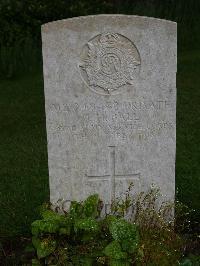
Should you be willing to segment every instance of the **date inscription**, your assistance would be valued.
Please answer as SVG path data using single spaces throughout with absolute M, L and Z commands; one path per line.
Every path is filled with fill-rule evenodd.
M 58 136 L 62 133 L 66 133 L 69 138 L 73 139 L 75 138 L 79 140 L 90 137 L 91 138 L 109 137 L 126 141 L 128 140 L 135 141 L 143 141 L 161 134 L 166 131 L 172 130 L 174 128 L 173 123 L 166 118 L 166 112 L 173 112 L 174 103 L 164 100 L 159 100 L 153 101 L 126 101 L 122 102 L 114 101 L 108 101 L 103 104 L 99 103 L 87 102 L 78 103 L 78 102 L 65 103 L 53 102 L 46 106 L 46 110 L 48 115 L 48 120 L 47 127 L 50 132 Z

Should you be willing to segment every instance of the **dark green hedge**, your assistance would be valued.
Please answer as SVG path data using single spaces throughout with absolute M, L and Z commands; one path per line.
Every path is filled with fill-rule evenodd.
M 40 39 L 40 28 L 41 24 L 51 21 L 66 18 L 83 15 L 106 13 L 115 13 L 134 14 L 158 17 L 177 21 L 180 25 L 180 32 L 182 32 L 182 28 L 188 29 L 188 34 L 192 30 L 190 37 L 195 38 L 198 32 L 200 5 L 200 0 L 167 0 L 163 1 L 157 0 L 55 0 L 23 0 L 25 1 L 17 0 L 3 0 L 0 4 L 0 43 L 2 44 L 11 45 L 20 39 L 21 40 L 28 36 L 33 38 Z M 197 33 L 194 37 L 192 33 Z
M 37 69 L 41 64 L 41 32 L 40 34 L 41 25 L 47 22 L 71 17 L 84 15 L 106 13 L 113 13 L 134 14 L 163 18 L 179 22 L 178 26 L 179 47 L 189 49 L 199 47 L 200 41 L 199 27 L 200 25 L 200 0 L 167 0 L 163 1 L 157 0 L 55 0 L 2 0 L 0 4 L 0 77 L 9 77 L 19 73 L 30 72 L 34 69 Z

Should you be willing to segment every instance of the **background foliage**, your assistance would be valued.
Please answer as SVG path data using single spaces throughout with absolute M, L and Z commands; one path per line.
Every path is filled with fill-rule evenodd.
M 83 15 L 106 13 L 116 13 L 133 14 L 157 17 L 172 20 L 178 22 L 179 28 L 179 41 L 181 44 L 180 48 L 194 47 L 199 48 L 200 38 L 199 32 L 200 18 L 199 14 L 200 10 L 200 1 L 196 0 L 167 0 L 163 1 L 157 0 L 55 0 L 40 0 L 36 1 L 32 0 L 2 0 L 0 4 L 0 45 L 1 49 L 0 58 L 0 75 L 9 77 L 18 72 L 30 71 L 34 68 L 39 67 L 37 63 L 41 63 L 41 53 L 40 28 L 41 24 L 51 21 L 66 18 Z
M 199 123 L 200 111 L 198 106 L 200 99 L 200 36 L 199 32 L 200 24 L 200 0 L 167 0 L 163 1 L 157 0 L 36 0 L 1 0 L 0 6 L 0 115 L 0 185 L 1 189 L 0 196 L 0 237 L 7 237 L 16 236 L 30 232 L 30 223 L 37 218 L 37 206 L 49 198 L 48 185 L 48 174 L 44 103 L 42 69 L 41 44 L 41 24 L 51 21 L 75 16 L 104 13 L 120 13 L 150 16 L 168 19 L 178 22 L 178 63 L 177 84 L 178 90 L 177 113 L 177 151 L 176 174 L 176 184 L 179 189 L 177 195 L 180 200 L 200 212 L 200 195 L 199 190 L 200 184 L 199 135 Z

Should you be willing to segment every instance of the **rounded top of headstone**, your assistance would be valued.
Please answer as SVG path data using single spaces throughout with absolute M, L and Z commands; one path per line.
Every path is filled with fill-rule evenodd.
M 42 25 L 42 31 L 47 31 L 56 30 L 66 26 L 69 25 L 76 23 L 83 23 L 87 21 L 95 23 L 93 22 L 97 21 L 106 19 L 111 22 L 112 21 L 124 23 L 126 21 L 136 21 L 139 23 L 150 23 L 165 24 L 173 26 L 171 27 L 176 27 L 177 23 L 173 21 L 158 18 L 142 16 L 134 15 L 114 14 L 98 14 L 100 15 L 96 15 L 82 16 L 76 17 L 49 22 L 45 24 Z

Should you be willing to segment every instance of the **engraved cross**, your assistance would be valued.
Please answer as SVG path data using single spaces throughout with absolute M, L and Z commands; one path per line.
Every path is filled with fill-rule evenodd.
M 89 182 L 104 181 L 108 181 L 110 184 L 110 199 L 113 200 L 115 199 L 116 195 L 115 187 L 116 185 L 116 181 L 119 180 L 139 180 L 140 176 L 140 174 L 139 172 L 135 173 L 123 174 L 116 174 L 116 167 L 115 162 L 116 164 L 115 146 L 109 146 L 110 150 L 110 173 L 105 175 L 86 175 L 87 177 L 87 181 Z

